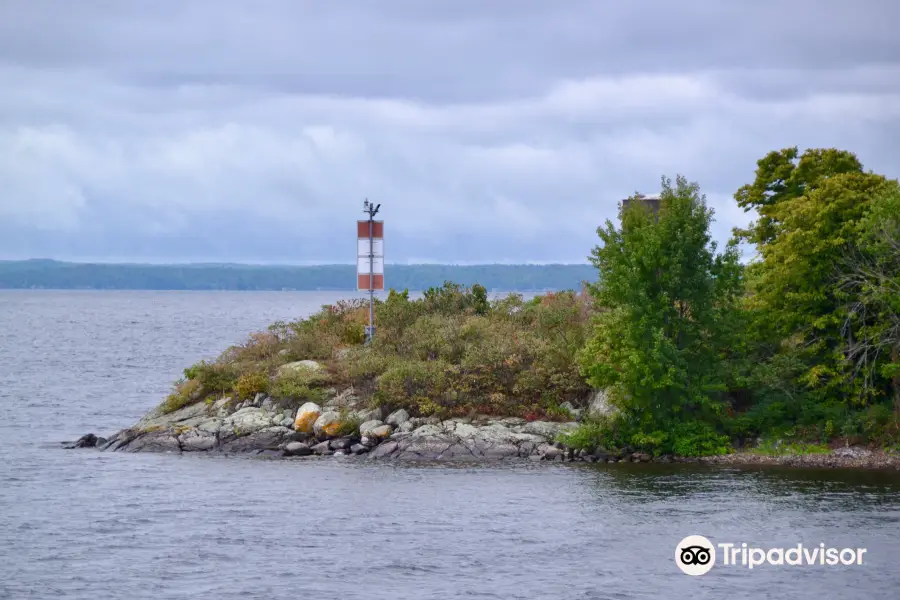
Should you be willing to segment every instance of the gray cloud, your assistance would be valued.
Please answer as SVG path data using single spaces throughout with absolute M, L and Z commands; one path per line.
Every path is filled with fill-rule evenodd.
M 896 176 L 900 114 L 900 46 L 889 27 L 900 11 L 886 2 L 842 2 L 670 3 L 564 2 L 343 2 L 337 6 L 304 2 L 32 2 L 0 2 L 0 211 L 0 256 L 148 260 L 230 260 L 276 262 L 352 262 L 353 224 L 365 196 L 381 201 L 388 227 L 388 261 L 583 261 L 595 241 L 595 227 L 615 213 L 617 200 L 637 190 L 656 191 L 660 176 L 681 173 L 700 182 L 717 212 L 716 235 L 722 241 L 733 226 L 749 220 L 730 200 L 735 188 L 751 179 L 756 159 L 774 148 L 836 146 L 856 151 L 867 167 Z

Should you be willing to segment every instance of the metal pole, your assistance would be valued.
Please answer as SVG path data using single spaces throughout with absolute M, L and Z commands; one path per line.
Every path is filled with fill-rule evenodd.
M 364 210 L 369 216 L 368 222 L 369 228 L 369 251 L 368 255 L 370 268 L 369 287 L 369 325 L 366 329 L 366 344 L 370 343 L 374 336 L 375 331 L 374 314 L 374 247 L 374 216 L 378 213 L 380 206 L 370 202 L 366 199 L 364 203 Z
M 374 213 L 370 208 L 369 213 L 369 262 L 370 266 L 369 291 L 369 324 L 367 342 L 370 343 L 374 336 L 374 247 L 374 240 L 373 235 L 374 221 Z

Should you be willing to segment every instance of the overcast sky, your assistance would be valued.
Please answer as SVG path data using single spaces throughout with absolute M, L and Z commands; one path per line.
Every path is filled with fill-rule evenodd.
M 889 0 L 606 1 L 600 0 L 353 0 L 308 2 L 299 0 L 0 0 L 0 258 L 48 257 L 73 260 L 172 262 L 213 261 L 308 263 L 355 262 L 355 226 L 365 196 L 382 204 L 388 262 L 584 262 L 596 240 L 596 227 L 616 214 L 617 202 L 635 191 L 658 192 L 660 176 L 682 174 L 700 183 L 716 213 L 715 235 L 721 240 L 749 219 L 733 202 L 734 190 L 752 179 L 756 159 L 776 148 L 836 146 L 856 152 L 866 167 L 896 177 L 900 163 L 900 2 Z

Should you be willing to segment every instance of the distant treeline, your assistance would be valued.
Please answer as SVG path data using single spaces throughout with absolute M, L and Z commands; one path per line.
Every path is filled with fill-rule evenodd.
M 278 266 L 224 264 L 151 265 L 145 264 L 101 264 L 73 263 L 39 259 L 20 261 L 0 261 L 0 289 L 235 290 L 329 290 L 346 291 L 356 289 L 355 265 Z M 386 287 L 419 291 L 451 281 L 467 286 L 478 283 L 493 291 L 522 291 L 580 289 L 582 282 L 596 280 L 596 271 L 590 264 L 544 265 L 386 265 Z

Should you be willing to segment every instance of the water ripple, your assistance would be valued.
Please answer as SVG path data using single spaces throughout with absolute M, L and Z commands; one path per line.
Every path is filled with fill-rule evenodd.
M 279 461 L 201 456 L 108 454 L 61 450 L 57 442 L 91 431 L 104 435 L 134 421 L 159 400 L 188 363 L 210 357 L 272 321 L 306 314 L 338 296 L 314 293 L 0 292 L 0 558 L 0 598 L 92 598 L 109 596 L 159 600 L 201 597 L 256 599 L 311 597 L 448 599 L 457 598 L 566 598 L 585 599 L 890 597 L 900 584 L 895 557 L 900 555 L 900 479 L 893 474 L 714 468 L 679 465 L 418 465 L 356 461 Z M 860 569 L 717 569 L 703 578 L 684 577 L 673 564 L 674 544 L 693 532 L 717 541 L 745 541 L 762 546 L 808 544 L 868 547 L 871 563 Z

